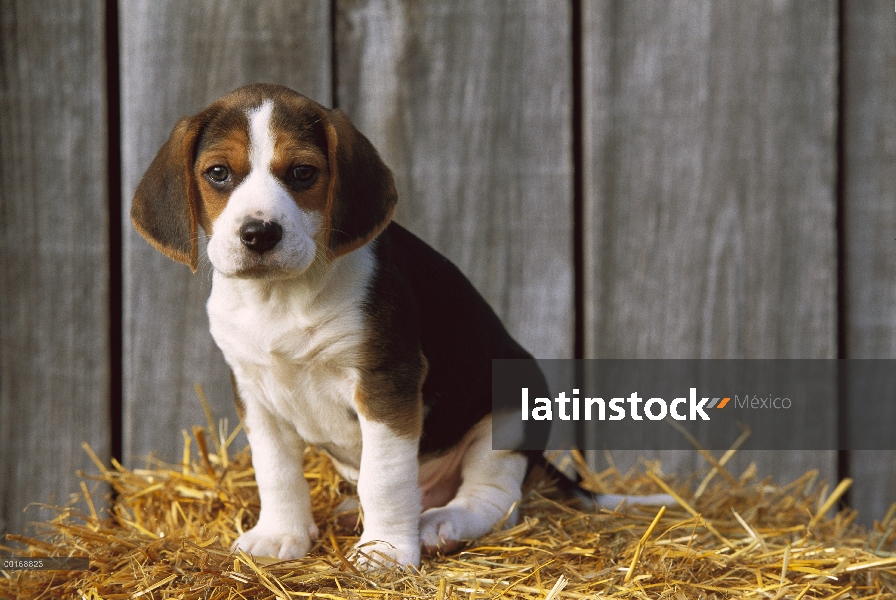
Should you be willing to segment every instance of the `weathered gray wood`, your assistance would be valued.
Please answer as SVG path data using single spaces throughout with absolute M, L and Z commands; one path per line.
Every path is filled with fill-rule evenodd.
M 153 250 L 133 229 L 128 218 L 131 197 L 142 174 L 180 116 L 194 114 L 221 95 L 241 85 L 261 81 L 286 85 L 324 103 L 330 102 L 330 16 L 328 0 L 254 2 L 249 0 L 183 2 L 148 0 L 124 0 L 120 9 L 121 45 L 123 180 L 125 228 L 124 379 L 124 459 L 131 461 L 154 450 L 168 460 L 179 457 L 182 446 L 181 429 L 206 422 L 192 386 L 202 384 L 218 417 L 229 416 L 232 427 L 236 424 L 227 369 L 208 332 L 205 304 L 210 288 L 210 266 L 205 258 L 197 275 Z
M 685 358 L 834 357 L 836 352 L 835 162 L 837 15 L 835 2 L 649 2 L 585 2 L 583 8 L 584 181 L 585 195 L 585 349 L 589 357 Z M 832 479 L 835 474 L 835 454 L 825 452 L 742 456 L 741 460 L 758 460 L 762 472 L 786 479 L 815 466 Z M 701 464 L 678 454 L 667 470 L 687 471 Z
M 99 455 L 107 459 L 110 451 L 109 408 L 109 302 L 107 157 L 104 78 L 103 3 L 98 0 L 80 0 L 67 3 L 64 10 L 49 9 L 46 3 L 0 0 L 0 218 L 0 477 L 0 531 L 23 532 L 26 522 L 47 517 L 36 510 L 21 512 L 31 502 L 68 503 L 68 494 L 78 491 L 76 469 L 95 470 L 80 444 L 87 440 Z
M 856 521 L 869 527 L 876 521 L 881 521 L 888 511 L 890 506 L 896 502 L 896 473 L 894 467 L 896 460 L 896 452 L 889 450 L 863 450 L 850 453 L 850 475 L 853 479 L 853 485 L 850 492 L 850 505 L 860 511 Z
M 396 219 L 446 255 L 468 275 L 520 342 L 539 358 L 572 357 L 573 347 L 572 181 L 571 128 L 571 17 L 568 4 L 550 1 L 508 2 L 370 1 L 339 1 L 337 26 L 338 102 L 359 128 L 371 139 L 395 174 L 400 195 Z
M 886 3 L 870 3 L 849 1 L 844 5 L 844 30 L 843 167 L 847 356 L 851 358 L 896 358 L 896 216 L 896 113 L 893 109 L 893 99 L 896 95 L 896 38 L 893 26 L 893 7 Z M 851 501 L 860 511 L 860 521 L 869 524 L 883 517 L 891 503 L 896 502 L 896 452 L 852 452 L 850 468 L 854 481 Z

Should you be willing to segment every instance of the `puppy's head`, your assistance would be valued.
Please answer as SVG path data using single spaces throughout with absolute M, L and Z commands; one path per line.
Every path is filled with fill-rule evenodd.
M 389 223 L 397 197 L 392 175 L 368 140 L 356 130 L 342 111 L 328 109 L 282 86 L 255 84 L 230 92 L 197 115 L 180 120 L 139 183 L 130 212 L 136 229 L 162 253 L 196 270 L 198 262 L 197 232 L 200 225 L 209 236 L 208 254 L 214 268 L 226 276 L 270 278 L 291 277 L 304 273 L 317 257 L 328 260 L 351 251 L 370 241 Z

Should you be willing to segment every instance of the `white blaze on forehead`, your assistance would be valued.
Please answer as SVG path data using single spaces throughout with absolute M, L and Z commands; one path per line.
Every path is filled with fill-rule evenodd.
M 251 109 L 247 112 L 249 123 L 249 133 L 250 139 L 249 158 L 252 170 L 259 168 L 269 170 L 274 157 L 274 140 L 270 126 L 273 104 L 272 100 L 265 100 L 259 107 Z

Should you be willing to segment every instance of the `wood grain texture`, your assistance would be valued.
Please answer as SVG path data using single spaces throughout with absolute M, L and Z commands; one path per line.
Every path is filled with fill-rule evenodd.
M 197 275 L 153 250 L 133 229 L 129 221 L 130 200 L 143 173 L 179 117 L 197 113 L 210 102 L 238 86 L 261 81 L 286 85 L 324 103 L 330 102 L 330 17 L 328 0 L 254 2 L 249 0 L 181 2 L 177 1 L 124 0 L 120 10 L 121 46 L 123 185 L 125 223 L 124 248 L 124 458 L 129 462 L 154 450 L 168 460 L 181 456 L 181 430 L 205 421 L 192 386 L 202 384 L 217 416 L 228 417 L 232 428 L 237 423 L 227 368 L 209 333 L 205 305 L 210 289 L 210 267 L 205 257 Z
M 23 532 L 26 523 L 48 517 L 37 509 L 21 512 L 31 502 L 67 503 L 69 494 L 78 490 L 76 469 L 94 470 L 80 444 L 86 440 L 101 457 L 109 457 L 109 323 L 108 210 L 102 1 L 80 0 L 67 3 L 65 10 L 48 10 L 44 3 L 4 0 L 0 1 L 0 264 L 0 519 L 0 531 Z
M 844 5 L 843 88 L 843 169 L 847 358 L 896 358 L 896 210 L 896 112 L 893 107 L 893 99 L 896 95 L 896 42 L 893 7 L 889 4 L 848 1 Z M 868 525 L 884 516 L 891 503 L 896 502 L 896 451 L 856 451 L 850 455 L 850 472 L 854 479 L 851 501 L 860 511 L 859 520 Z
M 351 0 L 337 2 L 338 102 L 362 132 L 370 138 L 395 174 L 400 198 L 395 218 L 458 265 L 497 312 L 514 336 L 538 358 L 571 357 L 573 352 L 572 177 L 571 106 L 571 17 L 568 4 L 549 1 L 508 2 Z
M 598 358 L 832 358 L 836 352 L 835 160 L 836 122 L 837 11 L 835 2 L 721 2 L 701 1 L 584 2 L 583 9 L 583 48 L 585 235 L 585 355 Z M 829 478 L 835 475 L 835 455 L 831 452 L 743 456 L 740 460 L 757 460 L 762 471 L 786 479 L 814 466 Z M 684 454 L 672 459 L 666 469 L 689 470 L 703 465 Z

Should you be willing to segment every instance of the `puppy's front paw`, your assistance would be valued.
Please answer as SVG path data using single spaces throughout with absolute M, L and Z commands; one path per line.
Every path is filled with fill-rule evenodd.
M 273 526 L 260 524 L 241 535 L 232 546 L 233 550 L 240 549 L 249 555 L 274 557 L 283 560 L 298 558 L 305 556 L 310 548 L 312 541 L 318 537 L 318 528 L 313 523 L 305 529 L 301 527 L 293 529 L 280 528 Z
M 355 545 L 352 560 L 360 569 L 368 571 L 379 571 L 392 569 L 397 566 L 404 567 L 409 565 L 414 566 L 419 566 L 420 560 L 420 551 L 419 540 L 415 539 L 400 540 L 394 539 L 390 542 L 370 538 L 362 534 L 361 540 Z

